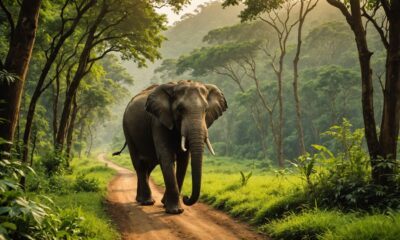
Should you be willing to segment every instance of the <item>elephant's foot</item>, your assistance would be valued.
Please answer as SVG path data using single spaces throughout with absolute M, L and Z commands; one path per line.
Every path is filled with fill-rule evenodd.
M 154 205 L 155 201 L 151 198 L 142 198 L 138 197 L 137 199 L 136 197 L 136 200 L 139 204 L 143 206 L 147 206 Z
M 178 206 L 173 206 L 171 207 L 165 206 L 166 210 L 166 213 L 171 214 L 181 214 L 184 210 L 184 209 Z
M 168 199 L 168 198 L 165 193 L 161 201 L 163 203 L 163 207 L 165 208 L 166 213 L 171 214 L 179 214 L 183 212 L 184 210 L 181 206 L 179 202 L 179 197 L 171 199 Z
M 141 205 L 146 206 L 154 205 L 155 201 L 152 199 L 148 200 L 147 200 L 140 202 Z

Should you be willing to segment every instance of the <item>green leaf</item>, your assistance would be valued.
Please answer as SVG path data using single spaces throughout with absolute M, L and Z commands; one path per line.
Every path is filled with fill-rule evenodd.
M 8 213 L 11 209 L 11 207 L 0 207 L 0 215 L 5 214 L 3 213 Z
M 0 224 L 2 225 L 0 226 L 4 226 L 2 227 L 7 228 L 15 231 L 17 228 L 17 227 L 14 223 L 8 222 L 4 222 Z

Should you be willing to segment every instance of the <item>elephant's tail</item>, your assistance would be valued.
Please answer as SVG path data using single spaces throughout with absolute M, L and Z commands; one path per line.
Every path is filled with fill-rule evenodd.
M 127 142 L 125 141 L 124 145 L 121 150 L 113 153 L 112 152 L 112 156 L 120 155 L 127 145 Z

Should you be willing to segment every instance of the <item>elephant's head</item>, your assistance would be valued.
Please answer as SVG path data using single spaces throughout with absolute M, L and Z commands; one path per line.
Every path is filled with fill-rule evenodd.
M 202 162 L 204 143 L 206 144 L 212 154 L 215 154 L 208 137 L 208 129 L 212 124 L 227 108 L 227 103 L 221 90 L 214 85 L 187 80 L 174 83 L 163 84 L 155 88 L 153 92 L 150 94 L 146 103 L 146 110 L 156 117 L 165 127 L 171 130 L 175 129 L 181 136 L 181 149 L 186 152 L 188 147 L 191 155 L 192 177 L 192 194 L 190 198 L 186 197 L 182 198 L 185 205 L 192 205 L 198 200 L 200 191 L 201 183 Z

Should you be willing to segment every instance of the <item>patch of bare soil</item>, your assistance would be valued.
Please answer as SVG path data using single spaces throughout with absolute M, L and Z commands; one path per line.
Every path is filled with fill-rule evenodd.
M 137 180 L 135 174 L 131 171 L 125 168 L 121 167 L 106 159 L 104 154 L 99 154 L 98 160 L 107 164 L 111 168 L 116 170 L 117 174 L 109 184 L 107 197 L 108 211 L 111 217 L 116 224 L 124 240 L 161 240 L 190 239 L 207 240 L 268 239 L 267 237 L 252 231 L 248 225 L 238 222 L 222 212 L 214 209 L 202 203 L 198 203 L 189 207 L 183 205 L 185 211 L 179 215 L 174 215 L 166 214 L 162 206 L 161 199 L 163 195 L 163 189 L 157 186 L 152 181 L 150 184 L 153 196 L 156 202 L 154 206 L 141 206 L 135 202 Z

